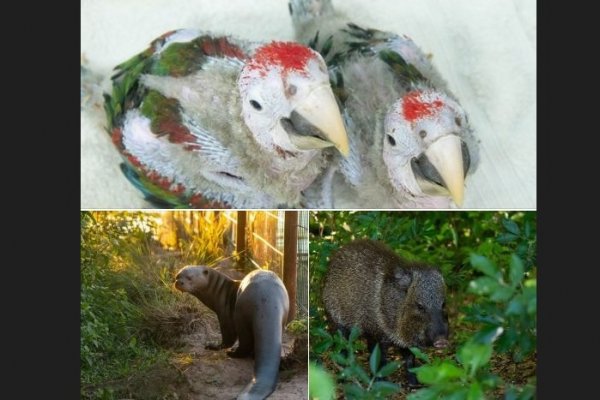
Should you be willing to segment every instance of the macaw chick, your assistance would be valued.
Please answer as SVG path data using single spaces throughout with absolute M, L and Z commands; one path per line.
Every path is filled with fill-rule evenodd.
M 328 158 L 323 149 L 335 146 L 344 156 L 349 151 L 346 133 L 337 103 L 330 86 L 325 62 L 318 53 L 305 46 L 291 42 L 256 43 L 223 36 L 215 36 L 196 30 L 179 30 L 165 34 L 153 41 L 148 49 L 116 67 L 111 95 L 105 95 L 105 108 L 108 119 L 108 130 L 116 147 L 124 157 L 122 169 L 128 179 L 152 202 L 163 207 L 200 208 L 254 208 L 295 207 L 302 203 L 302 190 L 309 186 L 327 164 Z
M 466 113 L 428 57 L 410 38 L 392 33 L 359 27 L 333 8 L 330 0 L 290 0 L 289 7 L 297 39 L 319 51 L 327 62 L 334 92 L 342 105 L 350 146 L 350 155 L 330 167 L 339 170 L 365 206 L 385 208 L 447 208 L 462 205 L 464 198 L 465 176 L 474 171 L 478 163 L 478 145 L 468 121 Z M 321 185 L 332 185 L 333 179 L 318 178 Z M 323 175 L 332 177 L 331 170 Z

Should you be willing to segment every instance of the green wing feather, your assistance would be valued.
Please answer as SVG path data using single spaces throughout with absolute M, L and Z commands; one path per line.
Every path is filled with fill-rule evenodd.
M 404 80 L 415 83 L 421 81 L 426 81 L 426 79 L 421 73 L 415 66 L 411 64 L 406 62 L 402 56 L 396 52 L 391 50 L 381 50 L 378 55 L 380 59 L 386 63 L 392 68 L 396 75 L 403 78 Z
M 330 72 L 330 82 L 335 95 L 343 105 L 348 95 L 344 87 L 344 79 L 339 67 L 348 61 L 350 57 L 357 55 L 378 57 L 391 67 L 398 79 L 405 83 L 414 83 L 427 81 L 424 75 L 413 65 L 409 63 L 398 53 L 388 48 L 375 50 L 376 46 L 384 44 L 397 37 L 395 34 L 374 29 L 365 29 L 353 23 L 348 23 L 346 28 L 339 30 L 349 37 L 345 42 L 346 47 L 344 50 L 332 51 L 333 43 L 333 34 L 320 43 L 319 30 L 309 42 L 309 46 L 320 53 L 326 61 Z
M 103 95 L 105 100 L 104 105 L 107 118 L 107 124 L 108 132 L 112 133 L 114 127 L 121 125 L 125 112 L 129 109 L 134 108 L 139 106 L 143 98 L 143 93 L 138 93 L 139 81 L 140 76 L 148 70 L 152 62 L 152 58 L 154 51 L 152 46 L 143 52 L 118 65 L 115 69 L 116 73 L 111 78 L 113 83 L 111 95 L 107 94 Z
M 157 208 L 188 208 L 188 205 L 182 201 L 180 197 L 173 194 L 152 183 L 149 179 L 138 173 L 130 163 L 124 162 L 119 165 L 121 170 L 130 183 L 143 193 L 146 200 L 153 204 Z
M 122 126 L 127 110 L 138 109 L 152 121 L 152 130 L 158 135 L 170 133 L 161 131 L 160 124 L 167 118 L 172 118 L 173 126 L 181 123 L 175 100 L 159 96 L 140 84 L 140 78 L 143 74 L 183 76 L 199 70 L 208 56 L 244 57 L 242 52 L 225 38 L 215 38 L 205 35 L 184 43 L 173 43 L 160 53 L 160 57 L 156 57 L 156 51 L 162 47 L 165 41 L 173 32 L 168 32 L 152 42 L 147 49 L 115 67 L 115 72 L 112 78 L 112 94 L 104 94 L 104 107 L 107 119 L 107 131 L 113 138 L 114 143 L 123 156 L 124 161 L 121 165 L 121 169 L 126 178 L 139 190 L 143 193 L 146 199 L 159 208 L 225 208 L 229 205 L 203 198 L 200 193 L 174 193 L 154 182 L 139 165 L 135 165 L 127 156 L 126 151 L 117 133 Z

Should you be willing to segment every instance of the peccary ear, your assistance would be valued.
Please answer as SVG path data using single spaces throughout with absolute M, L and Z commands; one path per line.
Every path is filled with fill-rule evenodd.
M 401 289 L 406 290 L 407 290 L 410 285 L 412 281 L 412 272 L 409 270 L 404 269 L 400 268 L 396 268 L 394 272 L 394 277 L 397 283 L 400 287 Z

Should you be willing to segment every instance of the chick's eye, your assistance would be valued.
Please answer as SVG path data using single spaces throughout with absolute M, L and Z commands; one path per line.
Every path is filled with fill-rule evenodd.
M 425 138 L 427 136 L 427 132 L 425 130 L 421 130 L 419 133 L 419 135 L 421 138 Z
M 203 273 L 204 275 L 208 275 L 208 270 L 204 270 Z
M 391 146 L 395 146 L 396 145 L 396 141 L 395 140 L 391 135 L 387 135 L 387 138 L 388 142 Z
M 462 125 L 461 120 L 459 117 L 456 117 L 455 120 L 456 125 L 459 127 L 463 126 Z
M 289 87 L 287 89 L 287 94 L 290 96 L 292 96 L 296 94 L 297 92 L 297 87 L 294 85 L 289 85 Z
M 262 106 L 258 102 L 254 100 L 250 100 L 250 103 L 253 108 L 260 111 L 261 109 L 262 111 Z

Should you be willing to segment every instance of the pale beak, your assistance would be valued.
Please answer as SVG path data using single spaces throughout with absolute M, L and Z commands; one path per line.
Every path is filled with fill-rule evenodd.
M 453 135 L 448 135 L 433 142 L 425 152 L 425 156 L 435 168 L 443 180 L 444 185 L 448 190 L 453 200 L 459 207 L 462 206 L 464 193 L 464 179 L 465 175 L 464 170 L 462 148 L 462 142 L 459 136 Z
M 331 88 L 327 85 L 321 85 L 313 90 L 297 104 L 289 119 L 282 120 L 285 129 L 290 135 L 290 139 L 295 146 L 301 149 L 310 149 L 334 146 L 346 157 L 349 153 L 349 148 L 348 139 L 340 111 Z

